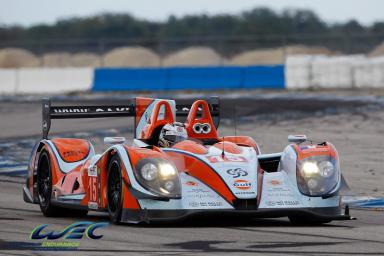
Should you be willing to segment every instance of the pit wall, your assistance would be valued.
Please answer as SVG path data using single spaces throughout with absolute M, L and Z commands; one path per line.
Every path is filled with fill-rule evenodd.
M 295 89 L 318 88 L 384 88 L 384 57 L 374 58 L 368 58 L 362 55 L 344 56 L 297 55 L 287 57 L 285 65 L 243 66 L 197 67 L 138 68 L 36 68 L 0 69 L 0 94 L 48 94 L 65 93 L 77 91 L 94 91 L 98 92 L 115 91 L 144 90 L 150 91 L 157 90 L 171 90 L 182 89 L 186 90 L 221 89 Z

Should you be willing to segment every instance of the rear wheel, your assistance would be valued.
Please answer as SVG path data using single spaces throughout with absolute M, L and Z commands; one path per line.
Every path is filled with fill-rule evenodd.
M 108 208 L 109 213 L 111 221 L 116 224 L 120 223 L 122 215 L 122 208 L 123 208 L 122 204 L 123 200 L 122 191 L 122 178 L 121 173 L 120 158 L 116 153 L 112 158 L 108 168 L 108 184 L 107 188 Z
M 45 150 L 43 150 L 40 155 L 38 163 L 37 178 L 38 199 L 41 211 L 47 217 L 52 217 L 59 216 L 60 208 L 56 206 L 52 205 L 51 201 L 52 191 L 52 181 L 51 166 L 50 162 L 49 153 Z
M 321 218 L 310 217 L 304 216 L 290 216 L 288 217 L 291 223 L 295 225 L 319 225 L 323 224 L 330 223 L 332 220 Z
M 43 150 L 40 155 L 38 163 L 37 177 L 38 199 L 41 210 L 44 216 L 49 217 L 57 217 L 61 216 L 70 217 L 83 217 L 87 215 L 88 211 L 80 209 L 72 209 L 64 208 L 57 206 L 53 205 L 51 201 L 52 193 L 52 173 L 50 160 L 49 153 L 45 150 Z

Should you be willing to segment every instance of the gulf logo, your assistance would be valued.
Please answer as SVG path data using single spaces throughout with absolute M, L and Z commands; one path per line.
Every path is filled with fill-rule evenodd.
M 252 184 L 247 180 L 243 180 L 239 179 L 234 181 L 234 187 L 236 187 L 238 189 L 243 190 L 247 190 L 251 188 Z

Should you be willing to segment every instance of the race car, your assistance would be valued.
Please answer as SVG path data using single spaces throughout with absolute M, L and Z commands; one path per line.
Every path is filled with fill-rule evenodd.
M 90 211 L 99 211 L 108 212 L 112 223 L 143 223 L 181 220 L 190 216 L 215 214 L 256 217 L 288 217 L 292 223 L 316 224 L 339 220 L 350 220 L 348 205 L 343 212 L 340 193 L 344 180 L 341 174 L 338 154 L 334 146 L 328 142 L 314 144 L 303 135 L 291 135 L 287 138 L 290 144 L 280 153 L 263 154 L 253 138 L 246 136 L 230 136 L 220 137 L 217 131 L 220 119 L 220 102 L 218 97 L 211 97 L 206 100 L 178 103 L 174 100 L 166 99 L 135 98 L 127 101 L 126 105 L 100 105 L 62 106 L 53 105 L 49 99 L 43 100 L 42 140 L 37 143 L 32 152 L 26 183 L 23 189 L 24 202 L 39 204 L 43 215 L 51 217 L 67 214 L 74 216 L 84 216 Z M 129 145 L 123 137 L 104 137 L 105 151 L 97 155 L 90 141 L 77 138 L 48 138 L 52 119 L 89 118 L 106 118 L 108 117 L 134 117 L 133 142 Z

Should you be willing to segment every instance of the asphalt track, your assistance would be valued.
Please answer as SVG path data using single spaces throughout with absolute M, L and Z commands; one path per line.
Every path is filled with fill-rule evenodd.
M 29 147 L 38 138 L 40 114 L 39 104 L 35 102 L 25 103 L 2 103 L 0 125 L 2 140 L 0 151 L 0 255 L 165 255 L 194 255 L 198 254 L 221 255 L 225 254 L 244 255 L 264 254 L 269 255 L 384 255 L 384 211 L 351 209 L 351 214 L 358 220 L 343 221 L 312 227 L 292 225 L 286 218 L 264 219 L 222 218 L 218 216 L 202 219 L 192 219 L 181 223 L 133 226 L 129 225 L 110 225 L 96 232 L 104 236 L 97 241 L 84 237 L 81 241 L 77 251 L 47 251 L 39 247 L 42 241 L 29 239 L 30 232 L 38 225 L 49 224 L 49 230 L 59 231 L 75 221 L 90 221 L 101 222 L 108 221 L 108 216 L 101 213 L 91 213 L 85 218 L 43 218 L 38 205 L 25 204 L 22 198 L 23 170 L 29 152 L 21 150 L 14 158 L 6 154 L 8 148 Z M 258 104 L 259 108 L 249 108 L 249 103 L 235 100 L 239 107 L 239 116 L 253 116 L 263 106 L 265 115 L 259 115 L 257 120 L 268 120 L 273 122 L 282 117 L 271 114 L 277 108 L 289 108 L 287 114 L 290 118 L 301 118 L 296 109 L 302 109 L 307 103 L 287 99 L 287 103 L 274 100 L 259 99 Z M 346 101 L 337 100 L 323 104 L 311 104 L 311 108 L 306 110 L 310 115 L 314 112 L 338 115 L 346 109 L 363 107 L 367 105 L 359 101 Z M 86 128 L 94 134 L 102 135 L 115 132 L 106 129 L 110 128 L 107 124 L 94 121 L 86 124 Z M 76 124 L 57 126 L 59 132 L 82 131 Z M 125 123 L 118 123 L 118 127 L 124 127 Z M 380 178 L 381 174 L 377 172 L 376 179 Z M 13 114 L 3 114 L 8 110 Z M 2 170 L 1 162 L 6 166 Z M 13 124 L 5 124 L 4 120 Z M 14 165 L 6 165 L 9 161 Z M 230 107 L 233 102 L 226 105 Z M 22 162 L 18 168 L 18 162 Z
M 382 211 L 352 210 L 352 214 L 357 220 L 333 222 L 329 224 L 314 227 L 294 226 L 285 218 L 273 219 L 261 219 L 247 220 L 234 218 L 230 219 L 223 219 L 218 216 L 210 219 L 197 219 L 175 224 L 164 224 L 135 226 L 129 225 L 110 225 L 96 232 L 104 236 L 99 240 L 81 239 L 77 252 L 59 251 L 45 251 L 40 248 L 41 241 L 29 239 L 30 232 L 38 225 L 47 223 L 52 230 L 59 230 L 76 221 L 87 220 L 99 222 L 108 221 L 108 216 L 99 213 L 91 214 L 87 217 L 82 219 L 62 218 L 47 218 L 43 217 L 38 206 L 25 204 L 21 197 L 21 184 L 17 181 L 13 179 L 7 181 L 1 180 L 0 185 L 1 200 L 0 205 L 0 255 L 156 255 L 160 254 L 169 255 L 192 255 L 201 254 L 220 255 L 230 253 L 242 255 L 261 253 L 271 255 L 383 255 L 384 249 L 384 219 Z

